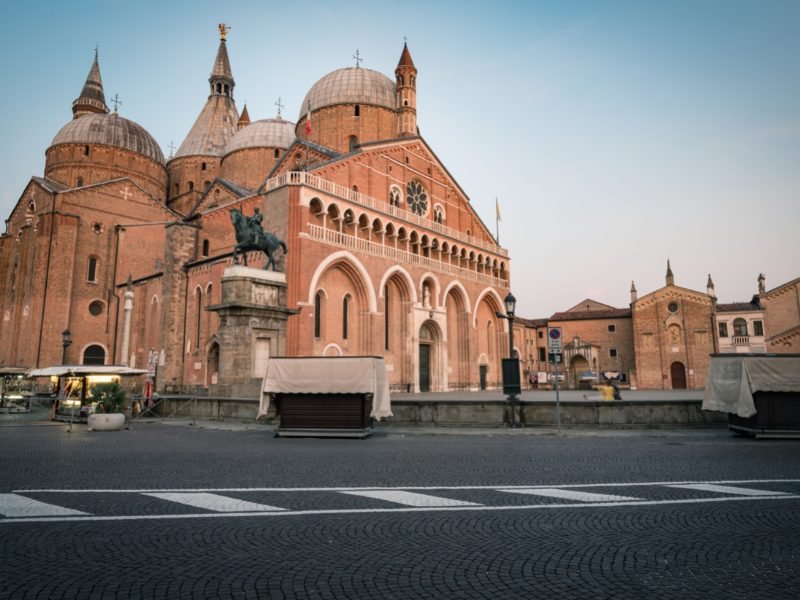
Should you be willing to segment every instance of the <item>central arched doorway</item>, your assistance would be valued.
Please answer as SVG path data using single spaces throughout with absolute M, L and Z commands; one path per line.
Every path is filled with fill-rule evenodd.
M 685 367 L 681 362 L 673 362 L 670 369 L 672 389 L 686 389 L 687 387 Z

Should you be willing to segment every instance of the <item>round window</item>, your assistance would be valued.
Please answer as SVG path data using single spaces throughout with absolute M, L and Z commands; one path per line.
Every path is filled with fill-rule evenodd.
M 89 306 L 89 311 L 91 315 L 95 316 L 99 316 L 103 311 L 103 303 L 100 301 L 93 301 Z
M 670 302 L 668 305 L 668 311 L 671 313 L 677 313 L 679 306 L 676 302 Z
M 428 198 L 423 186 L 418 180 L 413 180 L 407 184 L 406 190 L 409 209 L 414 213 L 421 216 L 425 214 L 427 210 Z

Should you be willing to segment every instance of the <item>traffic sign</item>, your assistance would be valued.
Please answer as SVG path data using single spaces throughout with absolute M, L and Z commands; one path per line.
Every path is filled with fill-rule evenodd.
M 563 349 L 562 336 L 562 331 L 560 327 L 556 327 L 552 328 L 548 328 L 548 342 L 549 352 L 555 354 L 561 354 Z

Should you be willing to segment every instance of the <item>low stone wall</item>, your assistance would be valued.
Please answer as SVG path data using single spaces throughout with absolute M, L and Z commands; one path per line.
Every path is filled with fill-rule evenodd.
M 629 427 L 723 426 L 727 424 L 727 414 L 701 410 L 702 400 L 669 400 L 573 401 L 560 403 L 561 426 L 622 428 Z M 508 401 L 470 401 L 397 400 L 392 402 L 393 416 L 382 422 L 387 426 L 468 427 L 503 427 L 509 420 Z M 163 417 L 210 419 L 255 420 L 259 402 L 255 399 L 198 397 L 194 399 L 183 397 L 164 397 L 154 412 Z M 552 400 L 517 403 L 516 418 L 526 427 L 556 427 L 556 404 Z M 266 422 L 276 422 L 273 406 Z

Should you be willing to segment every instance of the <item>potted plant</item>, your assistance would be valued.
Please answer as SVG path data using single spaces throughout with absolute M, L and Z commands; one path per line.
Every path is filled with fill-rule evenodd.
M 95 431 L 109 431 L 120 430 L 124 427 L 125 419 L 124 408 L 126 395 L 124 390 L 117 381 L 109 383 L 100 383 L 93 385 L 90 389 L 91 396 L 96 402 L 95 412 L 88 417 L 88 428 Z

